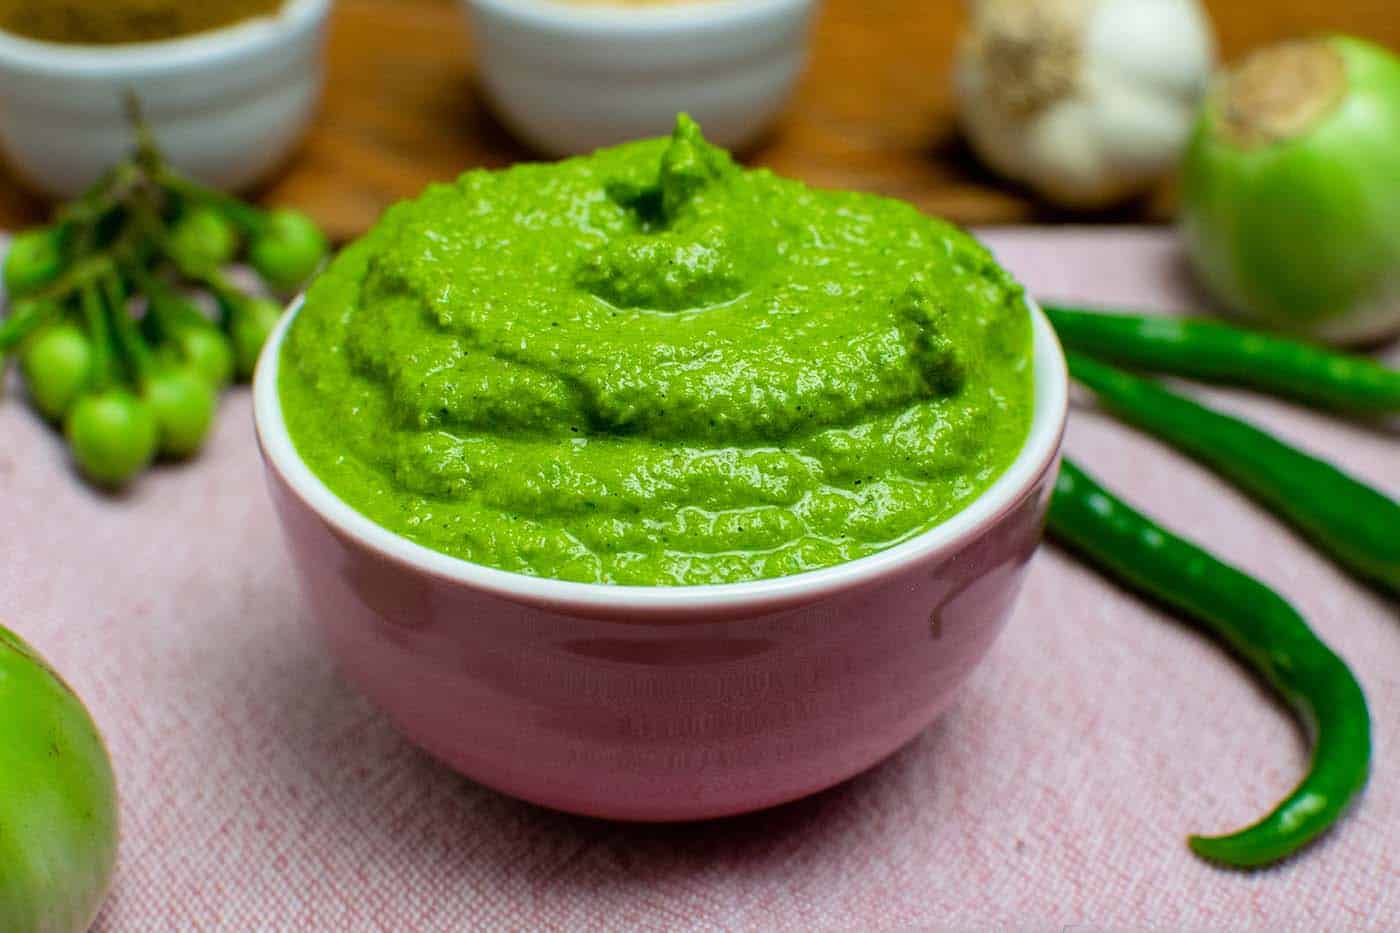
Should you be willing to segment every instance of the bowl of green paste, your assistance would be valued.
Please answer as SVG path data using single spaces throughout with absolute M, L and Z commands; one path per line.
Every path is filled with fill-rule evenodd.
M 897 200 L 819 189 L 737 164 L 683 116 L 670 137 L 630 143 L 564 162 L 471 172 L 396 206 L 327 268 L 269 341 L 256 380 L 254 407 L 271 490 L 319 629 L 351 679 L 386 709 L 411 738 L 465 774 L 512 794 L 562 809 L 626 819 L 687 819 L 739 812 L 807 794 L 867 768 L 916 734 L 943 708 L 1001 629 L 1040 535 L 1067 405 L 1063 358 L 1048 326 L 1015 281 L 974 238 Z

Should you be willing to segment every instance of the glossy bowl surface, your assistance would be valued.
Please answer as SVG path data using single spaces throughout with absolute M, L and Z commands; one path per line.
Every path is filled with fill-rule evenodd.
M 482 83 L 498 115 L 518 137 L 551 157 L 584 154 L 603 146 L 670 133 L 678 112 L 687 112 L 701 124 L 708 139 L 725 148 L 739 148 L 754 140 L 772 123 L 784 105 L 805 62 L 815 0 L 702 0 L 642 7 L 613 7 L 544 0 L 462 0 L 471 28 Z
M 862 559 L 812 572 L 750 583 L 685 587 L 625 587 L 540 579 L 473 564 L 421 547 L 376 525 L 338 499 L 299 458 L 283 424 L 277 389 L 279 354 L 295 306 L 268 341 L 255 378 L 255 418 L 269 485 L 316 626 L 347 678 L 385 710 L 407 737 L 461 773 L 503 792 L 558 809 L 621 820 L 703 819 L 762 808 L 822 790 L 874 765 L 919 733 L 943 710 L 991 646 L 1005 622 L 1042 533 L 1067 410 L 1067 379 L 1062 351 L 1042 313 L 1034 307 L 1036 405 L 1030 437 L 1007 472 L 960 514 L 903 544 Z
M 175 166 L 209 184 L 227 190 L 244 189 L 262 180 L 288 156 L 312 120 L 322 85 L 324 30 L 331 0 L 289 0 L 277 15 L 249 20 L 221 29 L 163 41 L 106 46 L 84 46 L 35 41 L 0 32 L 0 150 L 29 185 L 51 196 L 68 198 L 81 192 L 130 151 L 134 140 L 124 110 L 124 93 L 134 91 L 164 153 Z

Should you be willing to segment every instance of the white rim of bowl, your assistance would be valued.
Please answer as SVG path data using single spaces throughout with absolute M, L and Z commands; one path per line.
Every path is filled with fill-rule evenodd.
M 470 5 L 488 9 L 496 15 L 527 20 L 536 25 L 592 32 L 600 28 L 632 34 L 644 34 L 670 30 L 683 26 L 694 28 L 724 28 L 751 18 L 780 13 L 789 13 L 811 7 L 816 0 L 680 0 L 636 7 L 597 3 L 571 3 L 566 0 L 465 0 Z
M 1028 493 L 1059 452 L 1068 409 L 1068 376 L 1063 352 L 1049 320 L 1030 297 L 1025 300 L 1032 319 L 1034 407 L 1030 430 L 1020 453 L 1000 477 L 957 514 L 913 538 L 866 557 L 799 574 L 740 583 L 685 586 L 638 586 L 571 582 L 516 573 L 474 563 L 428 548 L 379 526 L 339 498 L 303 462 L 291 440 L 279 406 L 278 375 L 283 339 L 304 301 L 300 297 L 292 303 L 265 345 L 254 376 L 254 417 L 257 434 L 268 463 L 323 522 L 378 554 L 441 578 L 479 588 L 509 600 L 589 609 L 690 610 L 722 610 L 778 602 L 795 602 L 872 582 L 910 563 L 953 549 L 1002 516 Z
M 283 39 L 286 34 L 325 18 L 331 9 L 331 0 L 287 0 L 277 12 L 216 29 L 157 41 L 103 45 L 70 44 L 31 39 L 0 30 L 0 59 L 8 65 L 51 73 L 105 75 L 116 69 L 132 77 L 187 66 L 212 66 L 220 61 L 259 51 Z

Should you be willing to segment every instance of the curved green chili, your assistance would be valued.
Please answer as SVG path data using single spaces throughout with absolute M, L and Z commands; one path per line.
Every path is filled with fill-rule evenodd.
M 1370 759 L 1370 722 L 1365 697 L 1347 665 L 1319 640 L 1296 610 L 1273 590 L 1189 542 L 1172 534 L 1117 499 L 1072 463 L 1063 462 L 1050 509 L 1049 530 L 1052 536 L 1122 583 L 1186 615 L 1229 646 L 1290 703 L 1311 734 L 1314 746 L 1308 772 L 1295 789 L 1266 816 L 1243 830 L 1224 836 L 1190 836 L 1189 847 L 1203 858 L 1240 868 L 1264 865 L 1287 857 L 1329 828 L 1366 783 Z
M 1150 381 L 1072 353 L 1067 356 L 1072 377 L 1094 393 L 1102 406 L 1123 420 L 1155 435 L 1208 467 L 1290 523 L 1346 568 L 1394 594 L 1400 594 L 1400 504 L 1322 460 L 1288 445 L 1248 423 L 1213 410 Z
M 1252 388 L 1324 408 L 1361 413 L 1400 412 L 1400 371 L 1363 357 L 1332 352 L 1301 342 L 1257 333 L 1203 320 L 1098 313 L 1048 304 L 1045 310 L 1066 348 L 1136 369 Z

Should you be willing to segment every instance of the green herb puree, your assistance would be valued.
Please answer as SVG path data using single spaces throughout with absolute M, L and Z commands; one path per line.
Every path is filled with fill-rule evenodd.
M 347 503 L 387 529 L 447 554 L 510 571 L 572 581 L 656 585 L 738 582 L 803 572 L 872 554 L 926 530 L 964 507 L 1014 460 L 1027 435 L 1032 404 L 1031 325 L 1022 290 L 972 237 L 901 202 L 863 194 L 815 190 L 763 170 L 743 170 L 682 116 L 671 138 L 631 143 L 561 163 L 472 172 L 394 207 L 315 281 L 284 345 L 279 389 L 292 440 L 311 469 Z

